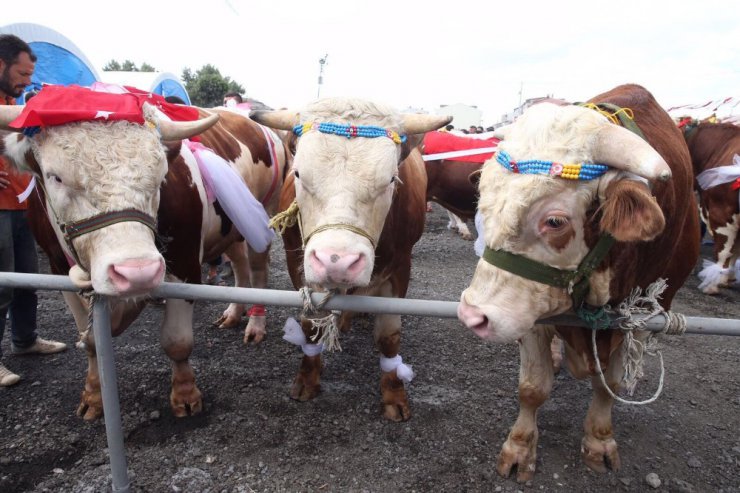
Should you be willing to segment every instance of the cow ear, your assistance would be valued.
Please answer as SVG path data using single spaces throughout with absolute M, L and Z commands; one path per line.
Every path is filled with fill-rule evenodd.
M 478 190 L 479 186 L 480 178 L 482 173 L 482 169 L 478 169 L 470 174 L 468 177 L 469 182 L 471 183 L 476 190 Z
M 406 159 L 413 149 L 421 145 L 425 134 L 408 134 L 405 142 L 401 144 L 401 155 L 399 163 Z
M 623 179 L 614 181 L 607 186 L 605 193 L 605 200 L 602 206 L 601 231 L 610 233 L 617 241 L 625 242 L 644 241 L 650 241 L 663 231 L 665 224 L 664 215 L 655 198 L 644 183 L 632 180 Z
M 0 139 L 0 155 L 4 156 L 12 167 L 16 168 L 21 171 L 30 171 L 35 173 L 39 173 L 39 166 L 31 148 L 30 140 L 20 133 L 9 132 L 3 135 Z
M 162 145 L 164 146 L 168 163 L 172 162 L 180 153 L 182 145 L 182 140 L 176 140 L 174 141 L 162 141 Z

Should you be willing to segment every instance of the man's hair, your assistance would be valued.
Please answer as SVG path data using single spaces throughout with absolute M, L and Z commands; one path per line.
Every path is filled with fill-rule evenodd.
M 36 62 L 37 58 L 28 44 L 17 36 L 10 34 L 0 35 L 0 59 L 8 65 L 12 65 L 17 62 L 17 58 L 21 52 L 27 52 L 32 62 Z
M 165 96 L 165 100 L 170 103 L 177 104 L 186 105 L 187 103 L 181 98 L 175 95 Z
M 243 101 L 241 94 L 231 91 L 233 92 L 228 92 L 224 95 L 224 99 L 227 98 L 232 98 L 232 97 L 236 99 L 238 103 L 242 103 Z

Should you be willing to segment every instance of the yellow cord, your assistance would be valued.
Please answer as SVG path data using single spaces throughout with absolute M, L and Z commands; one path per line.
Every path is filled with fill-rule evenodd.
M 634 116 L 633 111 L 629 108 L 620 108 L 617 112 L 611 113 L 592 103 L 586 103 L 582 106 L 597 111 L 608 119 L 613 123 L 617 125 L 621 125 L 618 118 L 619 113 L 623 113 L 629 120 L 634 120 Z

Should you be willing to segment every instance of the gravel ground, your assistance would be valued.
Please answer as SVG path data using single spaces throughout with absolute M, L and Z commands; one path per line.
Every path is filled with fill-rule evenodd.
M 660 342 L 667 366 L 663 396 L 651 406 L 615 406 L 613 422 L 622 460 L 622 470 L 601 475 L 590 471 L 579 460 L 582 424 L 591 394 L 588 381 L 576 381 L 564 370 L 557 376 L 551 398 L 539 411 L 540 438 L 535 479 L 523 485 L 495 473 L 496 456 L 517 414 L 518 347 L 483 343 L 454 319 L 405 317 L 401 354 L 418 374 L 408 388 L 413 416 L 407 423 L 388 423 L 380 418 L 378 353 L 372 348 L 371 317 L 357 317 L 350 333 L 342 335 L 343 352 L 327 355 L 320 396 L 307 403 L 292 402 L 287 393 L 300 362 L 300 351 L 280 338 L 285 317 L 297 315 L 293 309 L 271 308 L 268 315 L 268 337 L 260 347 L 244 347 L 240 330 L 221 330 L 212 325 L 225 307 L 219 303 L 198 303 L 195 314 L 196 346 L 191 360 L 204 398 L 204 413 L 190 418 L 174 419 L 168 405 L 170 366 L 157 341 L 163 310 L 150 305 L 131 328 L 114 341 L 123 425 L 133 492 L 365 491 L 370 492 L 493 491 L 740 491 L 740 338 L 709 336 L 664 337 Z M 74 415 L 87 368 L 84 353 L 75 349 L 48 357 L 7 357 L 7 364 L 24 377 L 18 385 L 0 390 L 0 491 L 98 492 L 111 489 L 104 422 L 86 423 Z M 446 230 L 446 215 L 437 205 L 427 219 L 428 230 L 415 249 L 410 298 L 457 301 L 476 264 L 471 244 Z M 740 289 L 726 289 L 712 298 L 699 292 L 693 277 L 678 295 L 673 309 L 687 315 L 740 319 Z M 40 330 L 43 336 L 74 343 L 77 334 L 60 293 L 40 292 Z M 280 243 L 273 247 L 271 288 L 291 289 Z M 650 396 L 657 385 L 659 367 L 651 358 L 636 397 Z M 4 353 L 10 353 L 6 336 Z

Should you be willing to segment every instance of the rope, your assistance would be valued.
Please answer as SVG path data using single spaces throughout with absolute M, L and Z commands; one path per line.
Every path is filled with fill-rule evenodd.
M 596 330 L 592 331 L 592 348 L 597 372 L 604 387 L 611 397 L 621 403 L 632 405 L 644 405 L 654 402 L 661 394 L 664 382 L 665 370 L 662 353 L 655 350 L 657 343 L 653 333 L 649 334 L 645 344 L 634 337 L 634 331 L 644 329 L 650 319 L 659 314 L 665 315 L 665 322 L 662 333 L 673 335 L 684 335 L 686 328 L 686 320 L 683 315 L 667 311 L 657 302 L 667 287 L 666 279 L 658 279 L 647 287 L 643 296 L 640 287 L 635 288 L 627 298 L 614 310 L 620 320 L 619 329 L 625 331 L 624 347 L 625 351 L 624 374 L 621 383 L 631 397 L 633 394 L 638 380 L 644 376 L 643 365 L 645 353 L 659 356 L 661 371 L 657 390 L 651 398 L 641 401 L 632 401 L 621 398 L 614 393 L 607 384 L 599 359 L 596 343 Z
M 86 340 L 88 335 L 93 328 L 93 308 L 96 296 L 95 292 L 91 290 L 80 290 L 78 294 L 87 300 L 88 304 L 88 315 L 87 326 L 85 330 L 79 332 L 79 339 L 75 346 L 79 349 L 85 349 L 86 345 L 85 339 Z
M 299 209 L 297 201 L 295 199 L 286 210 L 277 214 L 270 220 L 269 227 L 273 229 L 280 234 L 284 233 L 287 228 L 294 226 L 297 222 L 299 213 Z
M 298 290 L 303 300 L 302 318 L 303 317 L 311 321 L 312 329 L 314 333 L 310 338 L 311 342 L 318 345 L 322 343 L 324 348 L 330 351 L 342 350 L 339 340 L 339 330 L 337 322 L 338 316 L 338 312 L 330 312 L 327 316 L 321 317 L 316 317 L 311 315 L 318 315 L 325 311 L 324 307 L 331 297 L 338 293 L 335 289 L 328 291 L 318 304 L 314 305 L 311 299 L 311 295 L 313 291 L 310 287 L 305 286 Z
M 614 112 L 609 112 L 597 105 L 593 103 L 583 103 L 582 106 L 596 111 L 604 116 L 611 121 L 614 125 L 620 125 L 619 114 L 622 113 L 631 120 L 634 120 L 634 116 L 633 111 L 629 108 L 620 108 Z

